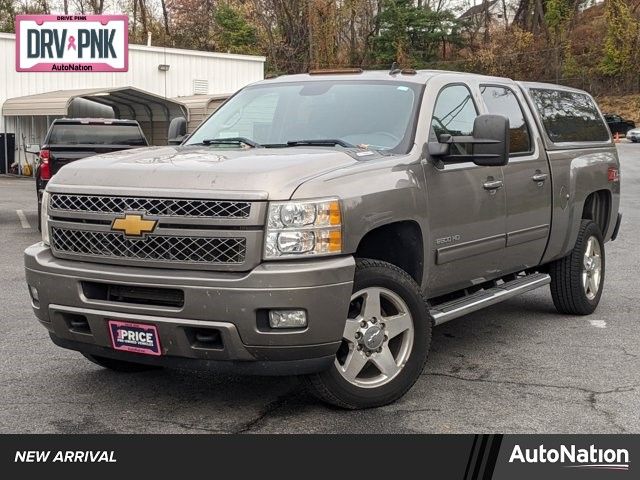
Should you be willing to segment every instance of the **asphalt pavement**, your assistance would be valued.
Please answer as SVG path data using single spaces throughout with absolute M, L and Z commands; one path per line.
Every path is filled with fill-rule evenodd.
M 352 412 L 326 407 L 307 394 L 297 378 L 244 377 L 170 370 L 138 374 L 120 374 L 100 369 L 77 353 L 55 347 L 32 313 L 24 280 L 22 253 L 25 247 L 39 240 L 34 186 L 31 180 L 0 176 L 0 433 L 242 433 L 246 432 L 337 433 L 616 433 L 629 432 L 640 433 L 640 315 L 638 279 L 640 267 L 640 145 L 620 144 L 624 220 L 618 240 L 607 245 L 607 267 L 605 289 L 599 309 L 589 317 L 564 316 L 555 313 L 548 288 L 543 288 L 435 328 L 430 358 L 420 379 L 404 398 L 392 405 L 372 410 Z

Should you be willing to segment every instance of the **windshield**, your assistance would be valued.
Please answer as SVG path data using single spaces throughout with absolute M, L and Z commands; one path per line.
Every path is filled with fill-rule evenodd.
M 54 125 L 51 131 L 48 143 L 52 145 L 115 145 L 138 146 L 147 146 L 146 141 L 137 125 L 92 124 L 82 124 L 60 123 Z
M 228 148 L 233 145 L 217 143 L 216 139 L 230 138 L 251 140 L 260 146 L 297 146 L 294 142 L 321 140 L 336 140 L 335 145 L 351 145 L 400 153 L 408 152 L 412 139 L 412 130 L 421 87 L 416 84 L 393 82 L 348 82 L 316 81 L 312 82 L 277 84 L 273 85 L 263 84 L 245 88 L 223 105 L 188 139 L 186 145 L 207 144 L 216 148 Z M 326 142 L 333 147 L 334 143 Z

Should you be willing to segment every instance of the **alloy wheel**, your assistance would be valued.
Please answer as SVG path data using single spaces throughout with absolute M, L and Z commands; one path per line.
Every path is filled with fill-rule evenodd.
M 602 269 L 601 248 L 598 239 L 591 235 L 588 240 L 584 255 L 582 277 L 583 288 L 588 299 L 593 300 L 597 295 L 600 288 L 602 273 Z
M 413 347 L 414 327 L 412 316 L 406 303 L 399 295 L 389 289 L 378 287 L 369 287 L 356 292 L 351 297 L 350 309 L 343 335 L 343 342 L 336 356 L 335 365 L 342 377 L 352 384 L 364 388 L 374 388 L 382 386 L 394 379 L 405 366 Z

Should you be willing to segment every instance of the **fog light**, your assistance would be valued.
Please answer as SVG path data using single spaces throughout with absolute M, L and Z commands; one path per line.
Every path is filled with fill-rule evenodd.
M 39 303 L 39 297 L 38 290 L 34 287 L 30 285 L 29 286 L 29 292 L 32 300 L 35 305 L 38 305 Z
M 303 310 L 271 310 L 269 313 L 269 321 L 271 328 L 277 329 L 296 328 L 302 328 L 307 326 L 306 312 Z

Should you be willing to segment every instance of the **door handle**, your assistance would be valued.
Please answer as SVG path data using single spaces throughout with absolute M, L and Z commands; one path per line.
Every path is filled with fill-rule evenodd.
M 494 191 L 500 189 L 503 185 L 503 181 L 499 180 L 488 180 L 483 183 L 483 187 L 485 190 Z
M 538 172 L 531 177 L 533 181 L 539 183 L 539 182 L 543 182 L 548 178 L 548 174 L 539 172 Z

